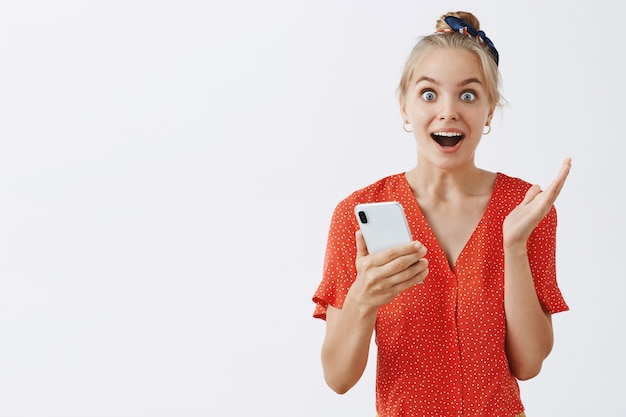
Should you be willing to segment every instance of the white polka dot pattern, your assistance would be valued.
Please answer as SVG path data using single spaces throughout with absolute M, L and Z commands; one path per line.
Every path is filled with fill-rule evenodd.
M 313 298 L 316 305 L 314 317 L 324 318 L 327 304 L 341 308 L 350 287 L 356 278 L 355 259 L 356 254 L 354 234 L 358 227 L 354 214 L 355 204 L 382 201 L 397 201 L 402 204 L 414 239 L 421 241 L 428 248 L 429 274 L 424 283 L 401 294 L 378 311 L 375 337 L 378 348 L 376 386 L 377 411 L 380 417 L 421 416 L 515 416 L 523 411 L 517 380 L 510 372 L 505 352 L 504 265 L 502 226 L 504 218 L 523 198 L 530 185 L 524 181 L 498 173 L 491 198 L 483 216 L 452 269 L 419 207 L 403 174 L 392 175 L 354 193 L 337 205 L 333 215 L 329 232 L 322 281 Z M 556 234 L 556 212 L 553 207 L 532 234 L 527 246 L 531 268 L 538 297 L 544 310 L 554 313 L 568 309 L 556 282 L 555 252 Z

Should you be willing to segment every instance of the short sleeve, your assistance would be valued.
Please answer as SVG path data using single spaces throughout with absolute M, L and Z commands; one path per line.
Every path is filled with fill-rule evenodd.
M 530 236 L 527 246 L 530 266 L 538 299 L 543 309 L 552 314 L 569 310 L 567 305 L 558 286 L 556 276 L 556 239 L 557 217 L 556 208 L 555 210 L 554 205 L 550 211 L 538 225 Z
M 317 318 L 325 319 L 328 304 L 338 308 L 342 307 L 348 291 L 356 278 L 356 246 L 355 233 L 358 227 L 353 211 L 355 204 L 352 200 L 346 199 L 338 204 L 333 213 L 329 230 L 323 268 L 322 280 L 313 297 L 316 306 L 313 316 Z

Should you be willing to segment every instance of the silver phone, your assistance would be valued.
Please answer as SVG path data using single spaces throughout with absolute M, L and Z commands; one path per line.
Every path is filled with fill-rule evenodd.
M 410 243 L 412 239 L 411 233 L 407 222 L 403 208 L 399 202 L 392 201 L 390 202 L 364 203 L 356 205 L 355 210 L 355 214 L 364 238 L 369 253 L 371 254 L 403 244 Z

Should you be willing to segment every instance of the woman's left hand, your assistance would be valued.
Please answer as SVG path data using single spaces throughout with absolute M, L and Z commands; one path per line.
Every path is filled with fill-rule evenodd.
M 532 232 L 538 224 L 550 210 L 557 198 L 563 186 L 571 168 L 571 159 L 567 158 L 563 163 L 557 176 L 549 186 L 543 192 L 538 185 L 533 185 L 527 192 L 523 201 L 514 209 L 509 214 L 504 220 L 503 229 L 504 245 L 507 247 L 513 247 L 517 245 L 525 245 Z

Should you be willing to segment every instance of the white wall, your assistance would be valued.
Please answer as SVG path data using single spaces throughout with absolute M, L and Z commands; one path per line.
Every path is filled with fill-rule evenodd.
M 557 204 L 560 222 L 558 252 L 559 283 L 572 311 L 555 316 L 556 345 L 540 376 L 521 385 L 529 416 L 622 416 L 626 343 L 621 302 L 624 291 L 624 143 L 625 53 L 622 22 L 626 7 L 607 0 L 567 3 L 551 0 L 510 3 L 488 0 L 471 2 L 361 1 L 146 1 L 6 1 L 0 5 L 0 416 L 94 417 L 99 416 L 373 416 L 374 408 L 373 365 L 352 392 L 339 397 L 324 385 L 319 359 L 324 323 L 313 319 L 311 297 L 319 281 L 328 223 L 335 204 L 350 192 L 385 175 L 410 169 L 416 156 L 411 137 L 402 132 L 394 92 L 402 64 L 418 36 L 432 32 L 436 17 L 449 10 L 468 8 L 480 18 L 486 32 L 500 50 L 504 93 L 510 104 L 501 111 L 479 149 L 479 165 L 547 185 L 567 155 L 575 160 L 572 172 Z

